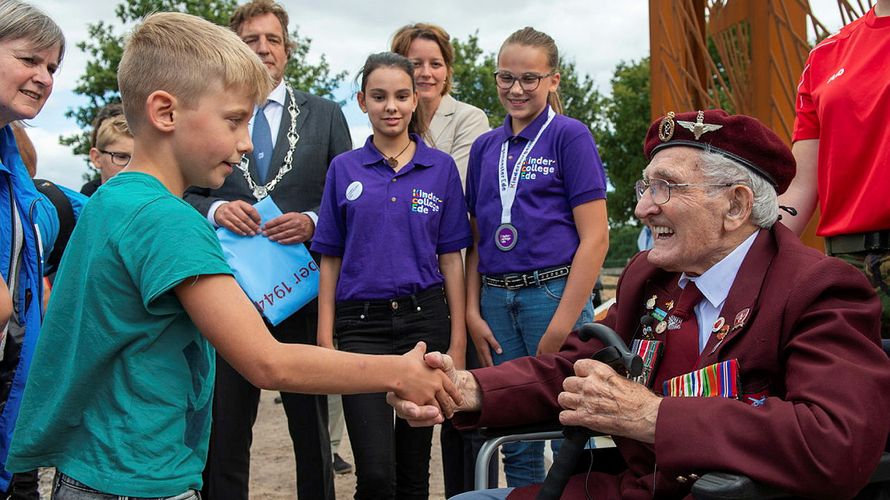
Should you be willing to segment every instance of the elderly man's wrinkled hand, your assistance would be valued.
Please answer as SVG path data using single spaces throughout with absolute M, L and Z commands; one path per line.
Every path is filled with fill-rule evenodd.
M 450 357 L 439 353 L 426 353 L 426 344 L 420 341 L 416 347 L 404 355 L 408 368 L 399 382 L 400 388 L 387 395 L 387 400 L 396 410 L 397 414 L 415 426 L 426 426 L 441 422 L 444 418 L 452 415 L 455 408 L 463 402 L 463 398 L 453 381 L 455 371 Z
M 645 387 L 618 374 L 609 366 L 597 361 L 586 359 L 575 362 L 575 376 L 566 378 L 563 384 L 564 391 L 558 397 L 559 404 L 566 409 L 560 413 L 560 422 L 567 426 L 582 426 L 606 434 L 626 437 L 648 443 L 654 443 L 656 421 L 659 407 L 662 399 Z

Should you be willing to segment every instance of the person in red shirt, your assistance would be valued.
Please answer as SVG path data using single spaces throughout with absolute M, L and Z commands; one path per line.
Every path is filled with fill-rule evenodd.
M 779 203 L 797 208 L 798 215 L 784 218 L 782 222 L 799 234 L 804 230 L 818 203 L 822 213 L 816 234 L 826 238 L 826 253 L 846 260 L 864 272 L 882 300 L 882 337 L 890 339 L 890 198 L 886 195 L 890 182 L 890 129 L 886 125 L 886 118 L 890 112 L 890 73 L 886 70 L 890 48 L 890 0 L 879 0 L 871 10 L 817 45 L 810 53 L 799 82 L 792 150 L 797 162 L 797 176 Z

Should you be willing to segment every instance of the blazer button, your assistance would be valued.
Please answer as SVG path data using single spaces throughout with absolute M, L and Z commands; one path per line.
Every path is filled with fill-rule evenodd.
M 693 473 L 688 475 L 688 478 L 693 481 L 697 481 L 701 477 L 696 474 Z
M 687 482 L 687 478 L 681 475 L 676 477 L 676 481 L 682 484 L 684 484 Z

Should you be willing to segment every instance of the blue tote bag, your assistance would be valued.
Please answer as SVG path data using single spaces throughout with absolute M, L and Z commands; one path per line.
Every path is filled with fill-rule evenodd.
M 240 236 L 220 226 L 217 233 L 225 257 L 233 272 L 235 279 L 260 312 L 272 325 L 277 325 L 318 296 L 319 268 L 304 244 L 285 245 L 272 241 L 260 234 L 253 236 Z M 254 204 L 261 218 L 261 225 L 283 214 L 270 196 Z

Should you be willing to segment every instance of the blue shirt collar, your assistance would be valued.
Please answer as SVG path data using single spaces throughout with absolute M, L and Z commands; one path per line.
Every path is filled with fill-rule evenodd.
M 529 141 L 534 139 L 538 132 L 547 120 L 550 107 L 549 103 L 540 114 L 526 127 L 518 134 L 514 137 L 521 137 Z M 513 138 L 514 136 L 512 129 L 512 118 L 508 113 L 501 129 L 502 130 L 503 140 L 507 140 Z
M 416 143 L 416 150 L 413 158 L 411 162 L 416 166 L 429 167 L 435 163 L 431 149 L 427 146 L 419 135 L 413 133 L 409 134 L 410 139 Z M 385 161 L 383 156 L 372 143 L 373 134 L 366 139 L 364 146 L 360 149 L 359 158 L 360 162 L 367 167 Z
M 714 307 L 719 309 L 726 299 L 742 263 L 760 231 L 758 229 L 729 254 L 698 277 L 692 277 L 682 272 L 678 284 L 683 289 L 689 281 L 694 281 L 706 300 Z

